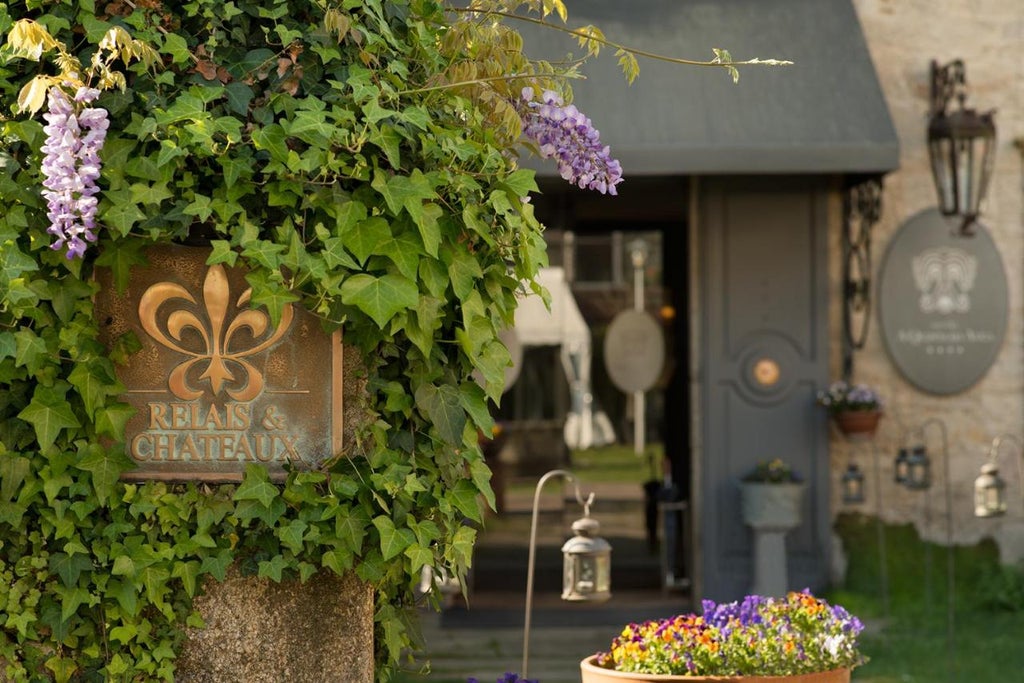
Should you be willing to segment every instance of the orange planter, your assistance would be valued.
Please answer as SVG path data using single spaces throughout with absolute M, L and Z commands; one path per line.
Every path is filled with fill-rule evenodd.
M 834 415 L 834 419 L 840 431 L 850 439 L 867 439 L 872 438 L 877 430 L 879 421 L 882 415 L 881 411 L 859 410 L 852 410 L 838 413 Z
M 648 674 L 621 672 L 603 668 L 596 664 L 597 655 L 595 655 L 581 661 L 582 683 L 638 683 L 643 682 L 682 683 L 705 682 L 728 683 L 849 683 L 851 679 L 851 669 L 844 669 L 815 673 L 784 676 L 691 676 Z

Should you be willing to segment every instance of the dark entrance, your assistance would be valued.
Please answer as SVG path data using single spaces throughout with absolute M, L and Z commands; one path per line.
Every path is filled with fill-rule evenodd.
M 659 322 L 666 341 L 666 363 L 661 378 L 645 396 L 646 453 L 635 461 L 638 491 L 643 500 L 643 513 L 636 519 L 651 556 L 649 586 L 681 589 L 690 586 L 693 547 L 689 540 L 689 515 L 685 513 L 691 487 L 690 330 L 690 279 L 687 214 L 689 181 L 681 177 L 636 177 L 619 186 L 619 196 L 611 197 L 569 188 L 562 181 L 542 180 L 542 194 L 534 200 L 538 217 L 546 225 L 551 265 L 562 267 L 593 336 L 592 382 L 595 406 L 608 416 L 622 448 L 632 448 L 635 413 L 632 399 L 613 385 L 604 367 L 603 346 L 605 333 L 616 313 L 634 307 L 634 274 L 629 245 L 641 239 L 649 252 L 644 271 L 644 308 Z

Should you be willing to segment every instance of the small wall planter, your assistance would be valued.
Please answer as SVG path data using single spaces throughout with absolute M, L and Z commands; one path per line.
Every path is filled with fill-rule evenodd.
M 852 440 L 865 440 L 873 438 L 877 430 L 879 421 L 882 415 L 881 411 L 863 410 L 853 410 L 836 413 L 833 418 L 837 426 L 846 437 Z
M 625 683 L 658 682 L 666 683 L 679 682 L 754 683 L 849 683 L 851 679 L 851 669 L 839 669 L 831 671 L 784 676 L 761 676 L 757 675 L 739 676 L 693 676 L 649 674 L 622 672 L 604 668 L 596 664 L 597 654 L 583 660 L 580 665 L 581 669 L 582 683 Z

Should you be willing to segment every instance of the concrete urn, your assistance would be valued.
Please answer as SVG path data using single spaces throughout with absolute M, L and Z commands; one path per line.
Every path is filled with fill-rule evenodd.
M 767 482 L 740 482 L 742 516 L 745 524 L 755 529 L 786 531 L 796 527 L 801 523 L 801 510 L 805 487 L 804 483 L 786 482 L 781 483 Z

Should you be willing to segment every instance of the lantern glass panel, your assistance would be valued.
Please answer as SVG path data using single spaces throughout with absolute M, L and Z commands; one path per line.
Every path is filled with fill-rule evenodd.
M 939 210 L 945 215 L 952 215 L 957 213 L 955 175 L 956 164 L 953 141 L 946 137 L 930 139 L 929 145 L 932 173 L 939 201 Z

